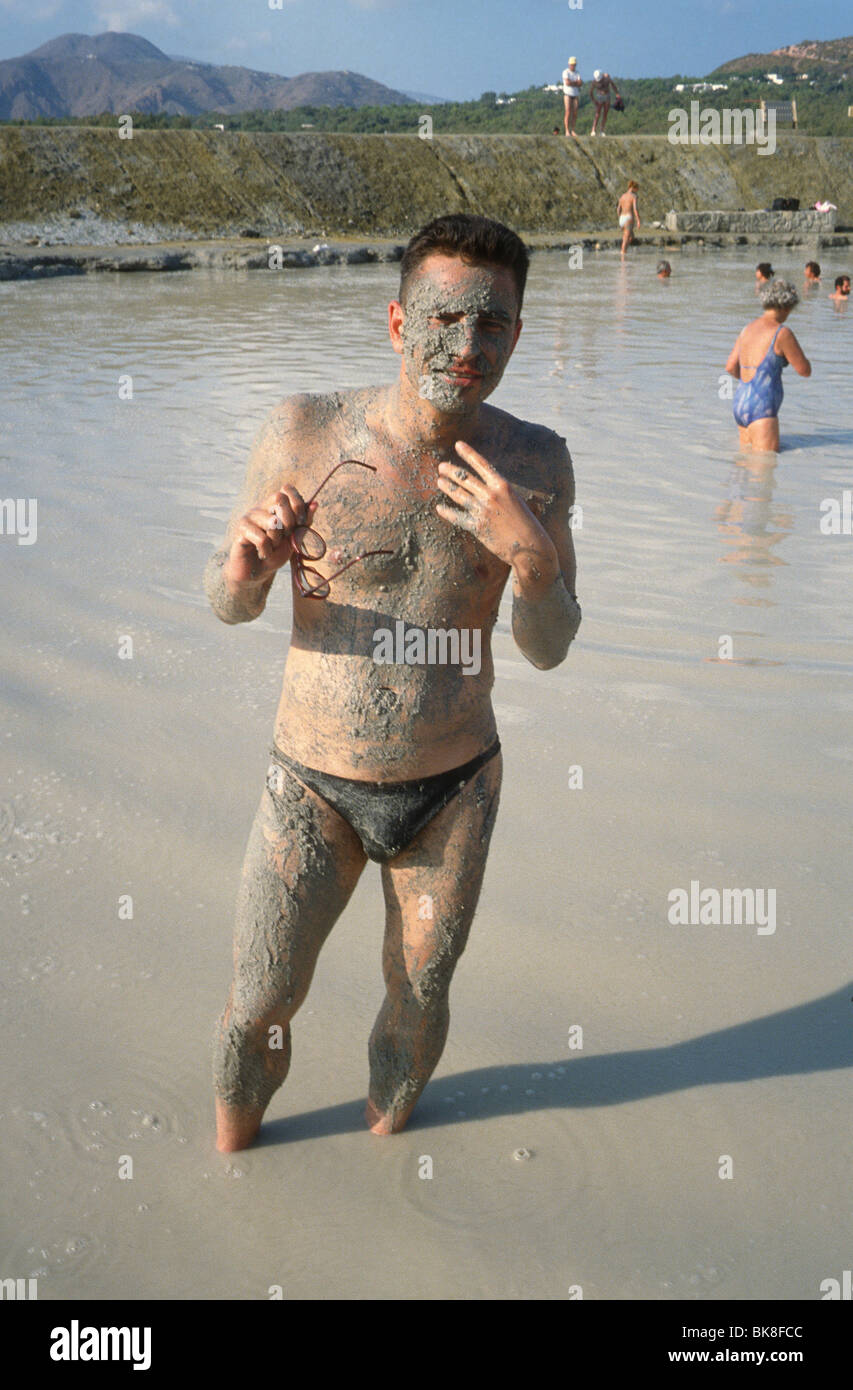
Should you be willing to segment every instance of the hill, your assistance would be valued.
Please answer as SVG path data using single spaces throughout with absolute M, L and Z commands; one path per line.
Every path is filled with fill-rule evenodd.
M 752 53 L 730 61 L 717 68 L 714 74 L 774 71 L 781 75 L 787 72 L 816 74 L 821 73 L 831 76 L 839 77 L 845 72 L 853 71 L 853 36 L 826 41 L 808 40 L 764 53 Z
M 96 36 L 65 34 L 22 56 L 0 62 L 0 119 L 28 120 L 137 112 L 191 116 L 212 111 L 228 114 L 249 110 L 289 110 L 308 104 L 324 107 L 392 106 L 407 103 L 408 96 L 352 71 L 308 73 L 290 77 L 234 66 L 221 66 L 171 58 L 138 34 L 106 33 Z

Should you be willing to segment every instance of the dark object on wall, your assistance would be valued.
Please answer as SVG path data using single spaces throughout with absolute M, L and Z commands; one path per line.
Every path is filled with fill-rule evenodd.
M 800 200 L 796 198 L 784 197 L 778 197 L 773 200 L 771 211 L 790 211 L 794 212 L 799 211 L 800 205 Z

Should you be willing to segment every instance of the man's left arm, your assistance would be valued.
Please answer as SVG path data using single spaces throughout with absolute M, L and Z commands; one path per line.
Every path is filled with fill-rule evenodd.
M 541 523 L 504 477 L 480 453 L 461 441 L 455 448 L 463 463 L 441 463 L 437 484 L 454 505 L 438 504 L 437 514 L 473 533 L 488 550 L 511 567 L 513 588 L 512 632 L 517 645 L 529 662 L 540 669 L 552 669 L 564 660 L 582 619 L 575 593 L 576 564 L 570 526 L 570 510 L 574 502 L 574 482 L 571 460 L 564 442 L 552 434 L 544 444 L 548 476 L 554 479 L 554 496 Z
M 512 631 L 515 642 L 526 659 L 539 669 L 551 669 L 564 661 L 581 622 L 581 610 L 575 594 L 576 561 L 570 523 L 571 509 L 576 498 L 571 458 L 564 442 L 555 438 L 548 471 L 555 479 L 555 496 L 539 526 L 544 535 L 531 546 L 519 545 L 512 561 L 512 584 L 513 590 Z

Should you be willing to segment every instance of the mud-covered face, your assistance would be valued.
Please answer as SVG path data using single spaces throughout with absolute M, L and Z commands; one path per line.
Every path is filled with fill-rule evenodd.
M 445 414 L 463 413 L 487 398 L 498 386 L 520 331 L 515 282 L 510 271 L 501 267 L 467 265 L 457 258 L 434 254 L 425 260 L 409 286 L 400 336 L 406 377 L 417 393 Z

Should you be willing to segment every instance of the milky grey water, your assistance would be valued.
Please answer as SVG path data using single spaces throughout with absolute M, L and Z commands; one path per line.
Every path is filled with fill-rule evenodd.
M 575 535 L 588 617 L 585 641 L 604 650 L 663 654 L 676 665 L 715 655 L 718 633 L 743 629 L 732 659 L 850 672 L 849 537 L 821 535 L 821 503 L 850 486 L 850 314 L 836 312 L 825 291 L 801 303 L 790 320 L 814 366 L 806 382 L 787 369 L 781 421 L 784 450 L 777 467 L 752 474 L 736 464 L 736 441 L 722 365 L 740 326 L 757 312 L 750 253 L 710 253 L 677 258 L 671 282 L 658 282 L 648 256 L 621 266 L 611 254 L 588 255 L 582 268 L 570 269 L 567 254 L 540 254 L 533 261 L 519 346 L 494 403 L 565 434 L 574 458 L 582 527 Z M 71 510 L 97 508 L 112 526 L 159 527 L 178 541 L 200 546 L 216 535 L 241 476 L 249 444 L 267 412 L 283 395 L 386 380 L 397 368 L 385 331 L 385 306 L 396 287 L 396 267 L 379 266 L 265 274 L 106 275 L 0 286 L 3 332 L 4 496 L 37 495 L 45 533 Z M 176 597 L 198 602 L 197 585 L 183 585 L 185 546 L 174 546 L 166 572 L 149 578 Z M 776 271 L 800 282 L 800 252 L 780 252 Z M 124 378 L 131 377 L 133 401 L 118 399 Z M 100 559 L 114 564 L 116 546 L 105 544 Z M 5 542 L 3 564 L 20 559 Z M 833 260 L 823 276 L 827 286 L 838 269 Z
M 848 1008 L 853 659 L 850 589 L 853 535 L 821 533 L 821 504 L 853 488 L 850 370 L 852 319 L 820 295 L 801 304 L 789 320 L 814 367 L 809 381 L 786 371 L 778 463 L 744 467 L 721 369 L 740 326 L 756 314 L 753 250 L 672 256 L 673 280 L 659 283 L 651 256 L 588 255 L 581 270 L 558 252 L 534 257 L 518 349 L 493 403 L 563 433 L 574 457 L 582 524 L 575 533 L 584 624 L 565 665 L 537 673 L 512 646 L 507 600 L 495 635 L 496 711 L 507 763 L 504 793 L 478 924 L 456 982 L 450 1048 L 418 1111 L 429 1127 L 376 1152 L 353 1148 L 367 1031 L 379 998 L 377 881 L 368 875 L 328 945 L 298 1031 L 298 1061 L 276 1113 L 297 1115 L 293 1148 L 273 1144 L 223 1168 L 212 1161 L 205 1045 L 227 984 L 233 892 L 264 769 L 289 632 L 288 586 L 279 584 L 258 622 L 226 629 L 208 612 L 200 577 L 239 487 L 251 439 L 282 396 L 390 380 L 398 365 L 386 338 L 386 304 L 397 288 L 394 266 L 338 267 L 296 272 L 135 274 L 1 284 L 0 497 L 38 499 L 36 544 L 0 535 L 3 606 L 0 705 L 0 893 L 8 948 L 0 1112 L 12 1160 L 3 1200 L 9 1278 L 39 1273 L 41 1296 L 263 1297 L 308 1209 L 313 1225 L 292 1296 L 561 1297 L 577 1278 L 599 1297 L 808 1297 L 849 1262 L 849 1134 L 834 1123 L 851 1057 L 839 1010 Z M 775 889 L 777 927 L 674 928 L 667 919 L 667 893 L 692 881 Z M 587 1082 L 568 1110 L 563 1092 L 565 1028 L 580 1018 L 588 1032 Z M 425 1135 L 445 1164 L 443 1183 L 411 1182 Z M 733 1151 L 741 1185 L 721 1207 L 715 1156 Z M 392 1182 L 406 1232 L 377 1247 Z M 778 251 L 775 268 L 799 283 L 805 253 Z M 114 1161 L 128 1151 L 140 1160 L 135 1185 L 116 1181 Z M 446 1256 L 449 1224 L 479 1236 Z M 613 1072 L 592 1065 L 613 1052 L 621 1104 L 612 1103 Z M 679 1133 L 689 1147 L 662 1154 L 658 1137 Z M 499 1060 L 522 1058 L 537 1070 L 495 1072 Z M 583 790 L 567 792 L 567 767 L 583 767 Z M 847 265 L 823 255 L 825 287 Z M 534 1150 L 535 1164 L 511 1163 L 519 1146 Z M 117 915 L 125 895 L 134 900 L 133 922 Z M 503 1110 L 477 1096 L 506 1091 Z M 278 1166 L 288 1160 L 290 1210 Z M 535 1250 L 522 1278 L 516 1252 Z M 783 1174 L 775 1138 L 785 1126 Z

